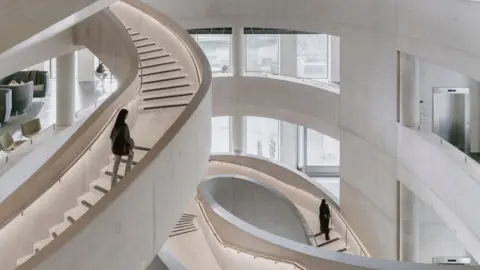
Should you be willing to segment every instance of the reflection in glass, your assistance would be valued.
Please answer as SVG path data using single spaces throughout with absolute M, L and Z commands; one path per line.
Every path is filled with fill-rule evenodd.
M 279 160 L 279 136 L 279 121 L 274 119 L 265 118 L 259 117 L 246 117 L 246 143 L 247 145 L 246 150 L 248 154 L 252 154 L 268 158 L 275 160 Z
M 204 52 L 207 57 L 209 61 L 211 66 L 212 72 L 216 73 L 218 72 L 225 73 L 229 73 L 231 69 L 230 64 L 230 46 L 231 34 L 198 34 L 196 36 L 196 40 Z
M 328 79 L 328 36 L 321 34 L 299 34 L 297 37 L 297 76 L 299 77 L 313 79 Z
M 279 36 L 272 34 L 250 34 L 246 36 L 246 63 L 247 61 L 246 71 L 251 72 L 257 72 L 275 74 L 279 74 Z
M 212 117 L 212 127 L 211 152 L 230 152 L 230 116 L 224 116 L 222 117 Z
M 312 165 L 331 166 L 339 166 L 340 162 L 340 145 L 339 141 L 332 138 L 328 136 L 315 131 L 308 128 L 307 133 L 307 165 L 312 166 Z

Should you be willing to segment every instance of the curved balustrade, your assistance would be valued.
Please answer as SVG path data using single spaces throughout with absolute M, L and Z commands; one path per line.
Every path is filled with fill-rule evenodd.
M 340 86 L 336 84 L 330 83 L 327 81 L 317 80 L 305 78 L 290 76 L 279 74 L 266 73 L 258 72 L 247 71 L 244 76 L 263 77 L 274 79 L 278 79 L 293 82 L 300 83 L 315 87 L 320 88 L 323 90 L 331 92 L 336 94 L 340 94 Z
M 24 184 L 0 205 L 1 223 L 4 227 L 0 232 L 0 261 L 3 269 L 13 269 L 14 260 L 19 258 L 19 254 L 26 255 L 17 261 L 18 269 L 72 269 L 74 264 L 76 269 L 135 269 L 147 266 L 163 244 L 185 206 L 194 194 L 197 184 L 205 173 L 210 148 L 211 102 L 211 75 L 207 59 L 189 35 L 171 20 L 143 4 L 132 1 L 115 3 L 110 9 L 97 14 L 75 26 L 75 42 L 88 48 L 106 64 L 119 81 L 119 88 L 85 122 L 75 134 Z M 122 182 L 110 191 L 109 176 L 111 168 L 109 131 L 117 110 L 125 106 L 130 111 L 128 121 L 137 145 L 135 165 L 129 174 L 120 176 Z M 171 89 L 191 93 L 187 98 L 175 99 L 176 95 L 150 93 L 153 85 L 170 83 L 175 80 L 189 82 L 188 90 Z M 179 78 L 156 69 L 165 58 L 191 77 Z M 166 57 L 150 52 L 150 49 L 167 52 Z M 111 255 L 99 258 L 98 254 Z M 103 239 L 99 245 L 99 234 Z M 186 165 L 190 170 L 184 170 Z
M 209 192 L 200 186 L 197 195 L 197 201 L 206 222 L 214 233 L 219 241 L 224 245 L 243 252 L 274 261 L 289 263 L 300 269 L 356 270 L 375 269 L 402 270 L 426 270 L 477 269 L 476 267 L 470 266 L 459 266 L 455 267 L 443 265 L 418 264 L 394 261 L 381 260 L 358 256 L 335 252 L 300 244 L 294 241 L 282 238 L 256 228 L 234 216 L 217 203 Z
M 333 196 L 327 190 L 311 181 L 309 177 L 303 173 L 291 169 L 276 162 L 260 157 L 247 155 L 222 154 L 224 155 L 211 155 L 210 161 L 220 162 L 226 164 L 235 164 L 239 167 L 229 167 L 224 170 L 220 167 L 210 166 L 210 174 L 221 173 L 228 173 L 249 174 L 248 176 L 258 179 L 254 174 L 250 175 L 248 170 L 259 172 L 274 178 L 282 184 L 294 188 L 295 192 L 289 189 L 284 186 L 276 184 L 277 188 L 296 204 L 303 207 L 313 213 L 317 214 L 321 198 L 325 198 L 332 207 L 332 217 L 331 221 L 335 232 L 338 233 L 344 242 L 348 252 L 352 254 L 369 257 L 371 256 L 340 213 L 338 203 L 332 200 Z

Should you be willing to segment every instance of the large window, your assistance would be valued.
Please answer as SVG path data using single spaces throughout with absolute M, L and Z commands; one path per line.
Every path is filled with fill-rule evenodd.
M 212 131 L 211 148 L 211 152 L 215 153 L 216 152 L 230 152 L 230 116 L 225 116 L 223 117 L 216 117 L 212 118 Z
M 198 34 L 192 36 L 198 43 L 201 48 L 202 48 L 210 63 L 211 67 L 213 73 L 230 73 L 231 69 L 230 58 L 230 52 L 231 34 Z
M 245 36 L 246 44 L 246 72 L 257 72 L 273 74 L 279 74 L 279 36 L 275 34 L 249 34 Z
M 321 34 L 299 34 L 297 37 L 297 75 L 298 77 L 314 79 L 328 79 L 328 36 Z
M 246 117 L 246 153 L 256 155 L 276 160 L 280 159 L 279 158 L 279 148 L 280 144 L 279 127 L 279 121 L 274 119 L 265 118 L 259 117 Z
M 309 129 L 307 129 L 307 166 L 339 166 L 340 162 L 340 146 L 339 141 L 317 132 Z

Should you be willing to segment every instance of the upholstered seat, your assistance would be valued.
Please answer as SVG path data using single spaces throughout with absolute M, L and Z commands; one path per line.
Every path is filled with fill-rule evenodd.
M 0 88 L 0 121 L 1 125 L 4 125 L 10 118 L 12 107 L 12 94 L 10 89 L 4 88 Z

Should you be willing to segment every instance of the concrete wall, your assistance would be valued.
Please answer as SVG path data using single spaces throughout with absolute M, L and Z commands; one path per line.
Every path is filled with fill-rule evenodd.
M 253 179 L 237 176 L 220 175 L 214 177 L 203 184 L 217 202 L 224 208 L 236 217 L 257 228 L 294 241 L 305 244 L 309 244 L 308 237 L 302 215 L 293 203 L 280 193 L 275 190 L 260 183 Z

